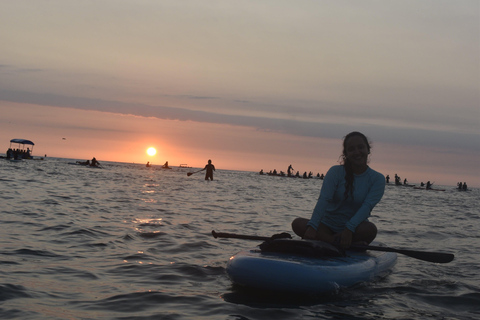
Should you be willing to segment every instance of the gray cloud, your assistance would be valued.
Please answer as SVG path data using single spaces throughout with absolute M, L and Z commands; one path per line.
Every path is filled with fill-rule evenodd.
M 320 120 L 310 121 L 291 119 L 277 119 L 258 116 L 232 115 L 219 113 L 162 106 L 153 106 L 142 104 L 131 104 L 115 101 L 65 96 L 43 93 L 36 93 L 16 91 L 0 90 L 0 100 L 21 103 L 37 104 L 41 105 L 125 114 L 169 120 L 191 121 L 207 123 L 224 124 L 251 127 L 261 131 L 277 132 L 300 136 L 311 137 L 332 138 L 337 139 L 342 137 L 347 133 L 355 130 L 363 132 L 377 142 L 424 147 L 470 150 L 475 153 L 480 152 L 480 142 L 479 135 L 475 133 L 448 132 L 442 130 L 394 127 L 386 125 L 372 124 L 366 124 L 347 117 L 344 122 L 334 123 Z M 211 97 L 204 97 L 201 99 L 219 99 Z

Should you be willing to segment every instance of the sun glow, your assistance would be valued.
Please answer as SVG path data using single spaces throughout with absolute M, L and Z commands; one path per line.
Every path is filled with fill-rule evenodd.
M 157 150 L 153 147 L 151 147 L 146 150 L 148 151 L 146 151 L 149 156 L 154 156 L 157 152 Z

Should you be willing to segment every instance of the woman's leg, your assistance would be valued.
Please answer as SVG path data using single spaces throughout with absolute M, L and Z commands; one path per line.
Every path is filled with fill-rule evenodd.
M 334 241 L 334 233 L 325 225 L 321 223 L 317 229 L 316 238 L 316 240 L 319 240 L 331 243 Z M 292 230 L 299 236 L 303 238 L 304 235 L 308 227 L 307 223 L 311 220 L 303 218 L 296 218 L 292 223 Z
M 357 227 L 355 232 L 353 236 L 352 242 L 359 244 L 363 242 L 370 243 L 375 239 L 377 234 L 377 230 L 376 225 L 368 221 L 364 221 Z M 326 225 L 320 224 L 317 231 L 317 240 L 333 243 L 335 235 Z M 296 218 L 292 223 L 292 229 L 297 236 L 303 237 L 308 226 L 309 219 L 301 218 Z
M 369 245 L 376 237 L 377 233 L 377 229 L 375 225 L 371 222 L 367 221 L 364 221 L 358 225 L 355 232 L 353 235 L 352 243 L 356 243 L 365 242 Z
M 305 233 L 308 226 L 307 227 L 307 223 L 310 221 L 308 219 L 302 218 L 297 218 L 293 220 L 292 225 L 292 229 L 297 236 L 303 237 Z

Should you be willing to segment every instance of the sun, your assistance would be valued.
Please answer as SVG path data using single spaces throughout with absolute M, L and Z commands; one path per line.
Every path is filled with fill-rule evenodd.
M 157 150 L 153 147 L 151 147 L 146 150 L 148 151 L 146 151 L 149 156 L 154 156 L 157 152 Z

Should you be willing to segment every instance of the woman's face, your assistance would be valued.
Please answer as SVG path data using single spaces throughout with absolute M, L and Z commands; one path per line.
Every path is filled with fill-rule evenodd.
M 369 151 L 368 146 L 365 141 L 361 136 L 351 136 L 345 143 L 345 157 L 349 160 L 353 167 L 361 170 L 365 170 L 367 166 L 367 163 Z

